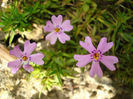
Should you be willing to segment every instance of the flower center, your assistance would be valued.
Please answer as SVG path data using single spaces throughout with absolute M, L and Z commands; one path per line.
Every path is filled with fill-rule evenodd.
M 25 55 L 22 59 L 24 61 L 26 61 L 28 59 Z
M 95 53 L 93 56 L 94 59 L 97 60 L 99 59 L 99 53 Z
M 55 28 L 55 32 L 60 32 L 60 28 Z

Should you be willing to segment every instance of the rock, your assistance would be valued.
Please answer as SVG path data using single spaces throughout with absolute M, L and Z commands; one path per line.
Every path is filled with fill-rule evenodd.
M 5 38 L 5 33 L 1 31 L 0 32 L 0 40 L 4 40 Z
M 8 91 L 4 90 L 6 91 L 3 90 L 1 91 L 0 92 L 0 99 L 16 99 L 14 98 L 10 95 Z
M 109 78 L 104 76 L 102 80 L 100 82 L 99 79 L 96 77 L 93 78 L 89 76 L 89 71 L 84 70 L 86 71 L 80 75 L 77 76 L 76 74 L 76 78 L 79 78 L 77 79 L 73 79 L 73 85 L 75 85 L 79 88 L 73 88 L 73 93 L 72 90 L 64 90 L 63 94 L 64 93 L 70 97 L 70 99 L 109 99 L 115 96 L 116 95 L 115 91 L 116 92 L 115 88 L 112 86 L 112 82 L 110 78 L 109 80 Z M 67 85 L 68 87 L 69 88 L 67 89 L 71 89 L 70 86 L 69 87 L 68 84 L 69 83 L 71 82 L 70 81 L 71 80 L 66 80 L 64 86 Z M 81 72 L 81 71 L 77 69 L 76 68 L 78 67 L 75 67 L 75 70 L 78 70 L 78 72 L 82 73 Z M 69 81 L 69 82 L 67 82 L 66 81 Z M 103 83 L 106 82 L 108 83 Z
M 44 38 L 43 29 L 44 26 L 42 25 L 33 24 L 34 28 L 35 27 L 32 31 L 28 30 L 30 31 L 23 31 L 25 32 L 18 31 L 19 34 L 21 34 L 25 35 L 27 39 L 32 40 L 30 39 L 37 41 Z
M 42 49 L 48 50 L 50 48 L 48 47 L 52 47 L 51 46 L 48 41 L 44 40 L 43 40 L 39 42 L 38 41 L 36 51 L 38 51 Z
M 0 59 L 4 61 L 3 63 L 5 63 L 5 64 L 9 62 L 10 61 L 12 61 L 16 59 L 16 57 L 9 55 L 9 53 L 8 49 L 6 49 L 1 43 L 0 45 Z M 5 68 L 8 66 L 4 65 Z
M 2 0 L 2 2 L 1 7 L 6 8 L 7 8 L 7 4 L 8 0 Z

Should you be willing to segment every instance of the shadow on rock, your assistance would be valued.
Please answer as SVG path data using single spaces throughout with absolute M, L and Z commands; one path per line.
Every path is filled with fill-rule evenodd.
M 18 96 L 16 96 L 15 99 L 24 99 L 26 98 L 20 95 Z
M 70 99 L 64 95 L 60 90 L 54 89 L 52 91 L 48 92 L 47 96 L 42 93 L 41 96 L 40 93 L 37 93 L 33 95 L 31 99 L 65 99 Z M 39 98 L 39 94 L 40 96 L 40 98 Z

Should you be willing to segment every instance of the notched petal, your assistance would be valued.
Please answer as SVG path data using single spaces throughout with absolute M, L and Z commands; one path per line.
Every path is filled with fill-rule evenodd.
M 70 23 L 70 20 L 65 20 L 62 24 L 61 26 L 64 32 L 65 31 L 70 31 L 74 28 L 73 27 Z
M 90 54 L 88 55 L 74 55 L 74 59 L 78 61 L 78 63 L 76 65 L 80 67 L 82 67 L 86 65 L 92 61 L 91 56 L 90 58 Z
M 26 65 L 23 66 L 23 67 L 26 71 L 31 72 L 34 70 L 32 66 L 28 64 Z
M 47 21 L 46 26 L 44 26 L 44 30 L 47 32 L 52 32 L 54 29 L 54 27 L 52 23 L 50 22 L 52 21 Z
M 116 69 L 114 65 L 114 64 L 118 62 L 118 58 L 114 56 L 104 56 L 104 54 L 101 61 L 109 70 L 113 71 L 117 70 Z
M 31 43 L 30 42 L 28 39 L 26 42 L 25 40 L 24 47 L 24 53 L 27 53 L 25 54 L 30 55 L 34 50 L 37 46 L 37 44 L 35 42 Z
M 44 64 L 43 57 L 44 59 L 44 55 L 42 53 L 39 53 L 31 55 L 31 62 L 34 62 L 35 64 L 42 65 Z
M 13 55 L 19 58 L 19 56 L 20 58 L 23 54 L 18 45 L 17 46 L 16 45 L 12 51 L 11 49 L 9 53 L 11 54 L 9 55 Z

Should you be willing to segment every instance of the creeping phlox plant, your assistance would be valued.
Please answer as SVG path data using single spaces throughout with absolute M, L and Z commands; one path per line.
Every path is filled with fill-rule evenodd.
M 12 69 L 12 73 L 15 74 L 21 67 L 22 65 L 23 67 L 23 68 L 29 72 L 33 71 L 33 68 L 30 64 L 29 66 L 29 62 L 34 62 L 35 64 L 42 65 L 44 64 L 43 60 L 42 60 L 44 56 L 42 53 L 39 53 L 31 55 L 31 54 L 36 47 L 36 43 L 29 43 L 31 42 L 27 40 L 24 45 L 24 52 L 21 51 L 19 47 L 20 46 L 15 46 L 13 50 L 10 51 L 10 54 L 16 56 L 18 59 L 14 61 L 8 63 L 8 67 Z
M 90 37 L 89 36 L 85 38 L 85 42 L 80 41 L 80 45 L 87 50 L 90 54 L 86 55 L 74 55 L 74 59 L 79 61 L 78 62 L 76 65 L 80 67 L 82 67 L 86 65 L 92 61 L 93 61 L 92 64 L 92 66 L 90 72 L 90 76 L 92 77 L 96 74 L 100 77 L 102 77 L 103 73 L 100 67 L 99 62 L 102 62 L 109 70 L 113 71 L 117 68 L 114 67 L 114 63 L 117 63 L 118 62 L 118 58 L 114 56 L 108 56 L 102 55 L 106 52 L 111 48 L 112 48 L 113 44 L 113 42 L 107 43 L 107 38 L 103 37 L 100 42 L 97 48 L 97 50 L 93 45 Z
M 110 49 L 112 48 L 113 44 L 113 42 L 111 42 L 107 43 L 107 38 L 105 37 L 102 38 L 99 44 L 97 50 L 93 45 L 91 39 L 88 35 L 85 39 L 85 42 L 80 41 L 80 45 L 87 50 L 90 54 L 86 55 L 74 55 L 74 59 L 77 60 L 78 60 L 77 66 L 82 67 L 86 65 L 92 61 L 92 66 L 90 72 L 90 76 L 92 77 L 96 74 L 100 77 L 102 77 L 103 73 L 100 67 L 99 62 L 102 62 L 109 70 L 113 71 L 116 69 L 114 65 L 114 64 L 118 62 L 118 58 L 114 56 L 108 56 L 102 55 Z M 24 52 L 21 51 L 19 47 L 20 46 L 15 46 L 13 50 L 10 51 L 10 54 L 16 56 L 18 59 L 12 62 L 10 62 L 8 63 L 8 67 L 12 69 L 12 73 L 14 74 L 19 70 L 22 65 L 23 67 L 23 68 L 29 72 L 33 71 L 33 67 L 28 63 L 32 62 L 39 65 L 43 65 L 44 63 L 42 59 L 43 59 L 44 55 L 41 53 L 39 53 L 31 55 L 32 51 L 36 48 L 36 43 L 29 43 L 31 42 L 27 40 L 24 44 Z M 60 16 L 53 16 L 51 17 L 52 23 L 51 21 L 47 21 L 46 24 L 46 26 L 44 26 L 44 30 L 47 32 L 51 32 L 46 36 L 46 40 L 50 41 L 50 42 L 53 46 L 56 42 L 58 38 L 60 42 L 64 44 L 65 42 L 70 40 L 70 36 L 63 32 L 68 32 L 72 30 L 73 28 L 74 27 L 70 24 L 70 20 L 66 20 L 63 22 L 62 23 L 63 19 L 62 15 L 58 15 Z
M 57 16 L 59 17 L 53 16 L 52 16 L 51 20 L 52 20 L 52 24 L 50 20 L 49 22 L 48 20 L 46 26 L 44 26 L 44 30 L 47 32 L 52 32 L 46 36 L 46 40 L 49 40 L 51 44 L 55 44 L 57 39 L 58 38 L 60 42 L 64 44 L 66 40 L 70 40 L 70 38 L 66 33 L 65 35 L 64 31 L 71 31 L 73 28 L 74 27 L 70 25 L 70 20 L 67 20 L 62 23 L 63 17 L 62 19 L 62 15 Z

